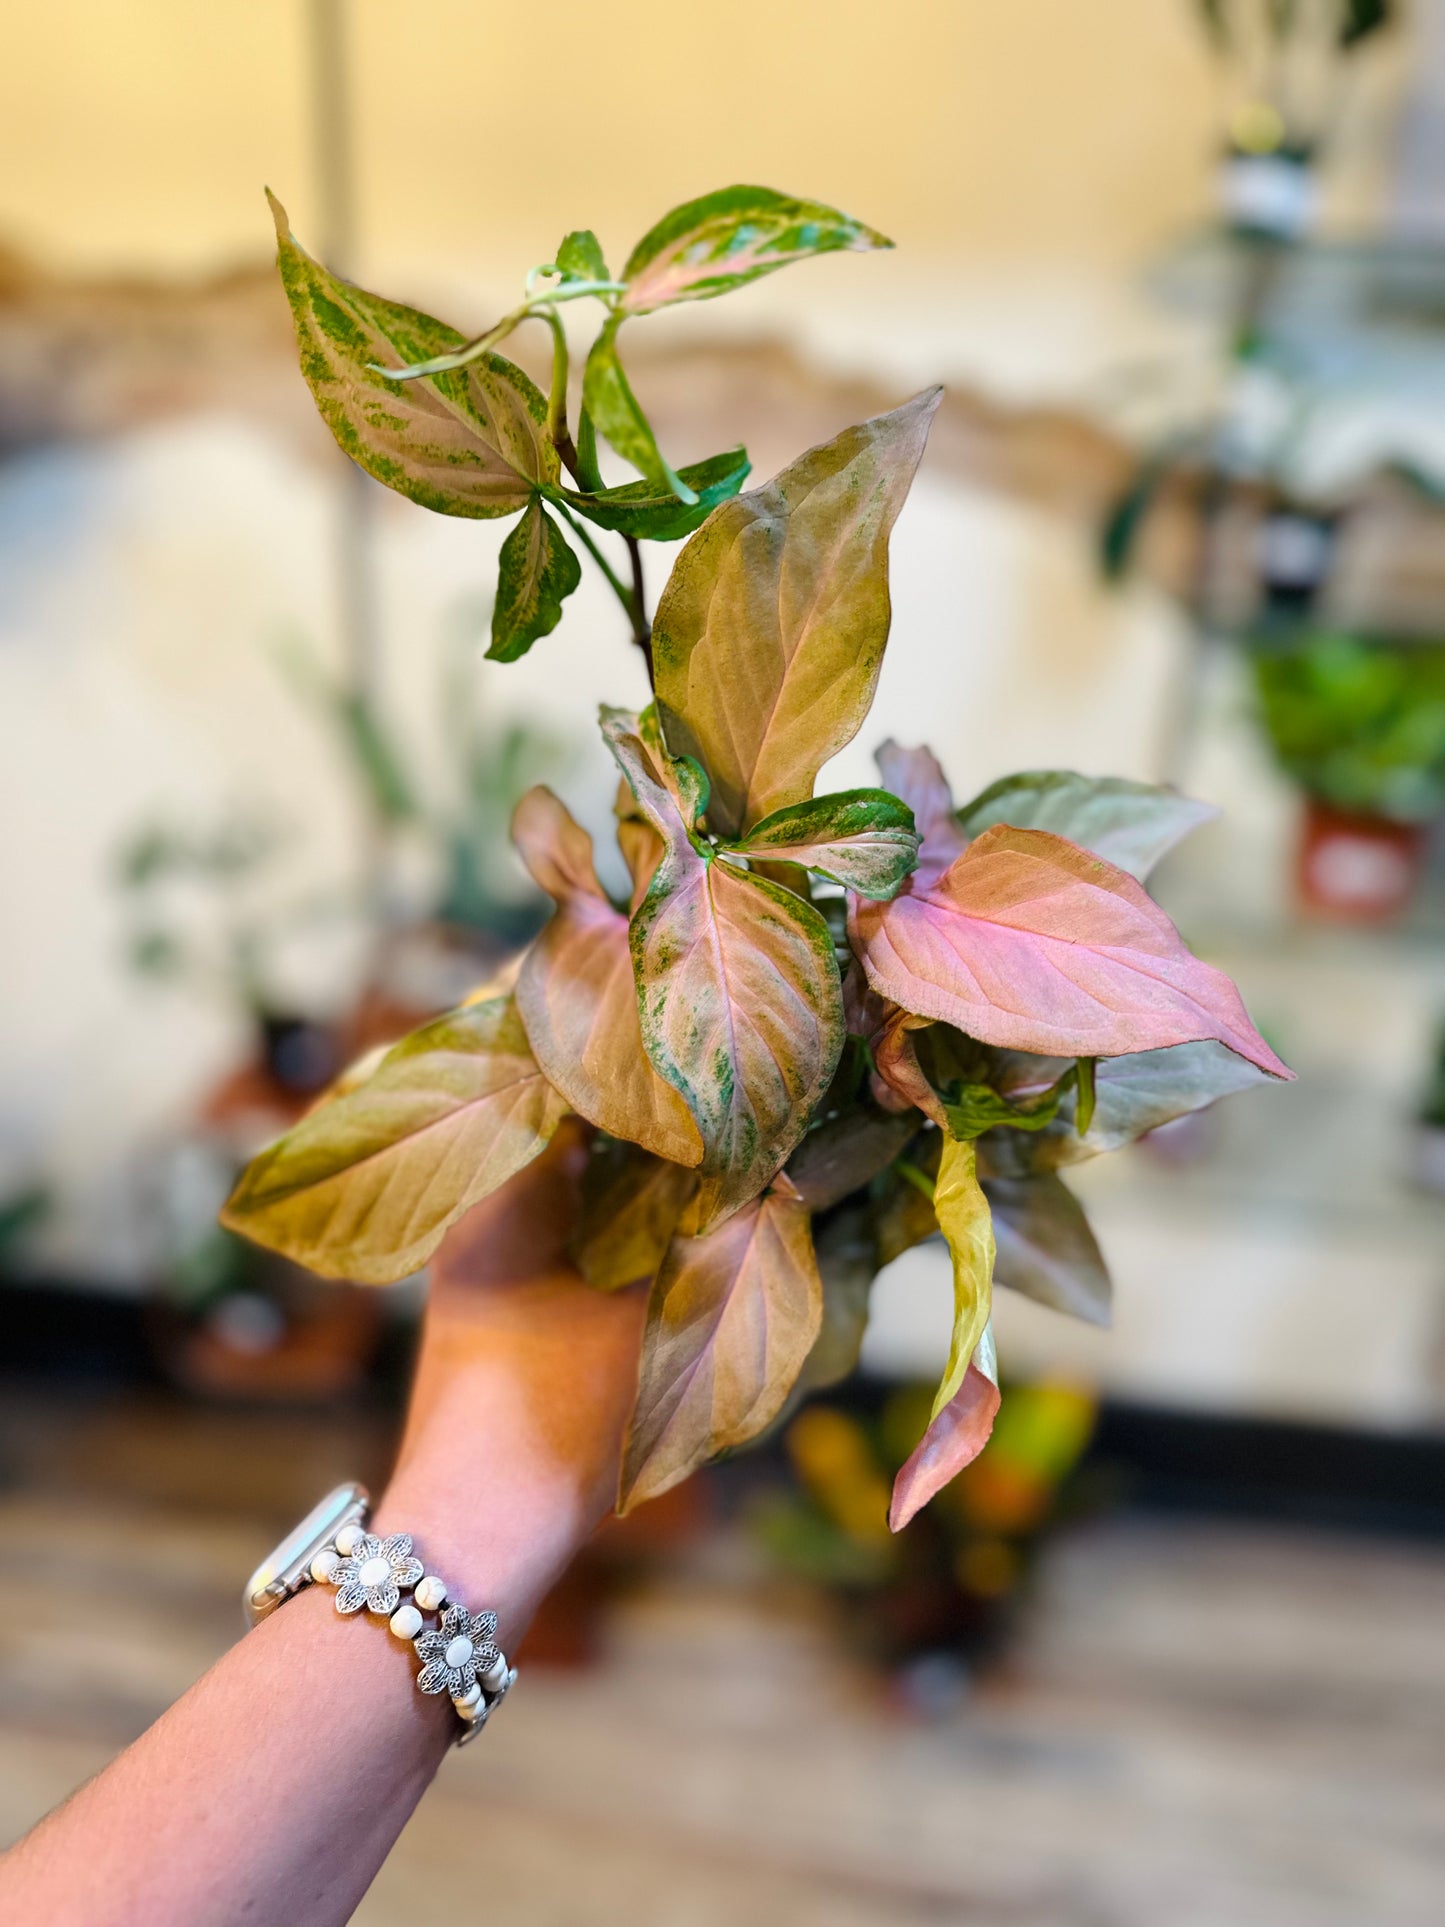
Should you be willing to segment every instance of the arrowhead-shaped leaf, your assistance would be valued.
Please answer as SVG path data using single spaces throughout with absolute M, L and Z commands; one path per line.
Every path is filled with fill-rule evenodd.
M 563 600 L 577 588 L 581 578 L 580 563 L 557 525 L 546 512 L 539 497 L 534 495 L 502 546 L 488 658 L 509 663 L 526 654 L 535 640 L 552 632 L 561 618 Z
M 997 781 L 958 812 L 958 825 L 970 839 L 997 823 L 1052 832 L 1084 847 L 1143 882 L 1158 861 L 1190 831 L 1219 815 L 1215 807 L 1189 799 L 1170 788 L 1114 778 L 1089 778 L 1070 771 L 1023 772 Z
M 718 191 L 670 210 L 636 245 L 622 274 L 629 287 L 621 305 L 626 313 L 640 314 L 680 301 L 711 298 L 741 286 L 794 261 L 836 250 L 867 251 L 893 246 L 882 234 L 822 203 L 793 198 L 765 188 L 741 185 Z
M 954 1323 L 949 1355 L 924 1437 L 897 1477 L 890 1514 L 890 1527 L 899 1531 L 933 1495 L 982 1449 L 991 1429 L 998 1402 L 995 1367 L 991 1371 L 991 1346 L 983 1343 L 991 1314 L 995 1242 L 988 1202 L 977 1179 L 975 1145 L 944 1139 L 934 1195 L 934 1212 L 950 1248 L 954 1288 Z
M 554 899 L 558 910 L 526 954 L 516 986 L 517 1005 L 537 1062 L 578 1113 L 605 1131 L 682 1165 L 698 1164 L 702 1144 L 682 1097 L 655 1072 L 643 1050 L 626 919 L 610 904 L 595 876 L 591 839 L 549 789 L 538 786 L 521 798 L 513 817 L 512 836 L 536 882 Z
M 662 839 L 665 853 L 631 922 L 631 943 L 644 1046 L 654 1067 L 685 1099 L 703 1137 L 701 1224 L 713 1223 L 759 1193 L 791 1153 L 831 1080 L 844 1040 L 839 976 L 828 926 L 812 907 L 784 888 L 742 872 L 694 844 L 673 790 L 691 780 L 692 765 L 673 764 L 671 785 L 660 772 L 633 716 L 604 709 L 603 730 L 644 814 Z M 705 793 L 692 790 L 688 809 L 705 801 Z
M 1079 1202 L 1053 1172 L 1042 1172 L 1025 1178 L 983 1178 L 983 1188 L 991 1208 L 997 1248 L 994 1280 L 1051 1308 L 1106 1327 L 1111 1318 L 1111 1284 L 1104 1260 Z
M 1226 975 L 1193 957 L 1169 920 L 1136 881 L 1114 866 L 1049 833 L 999 825 L 981 834 L 932 886 L 918 892 L 913 878 L 890 904 L 852 900 L 851 937 L 873 988 L 907 1011 L 947 1023 L 985 1043 L 1043 1054 L 1107 1057 L 1213 1037 L 1278 1077 L 1291 1075 L 1251 1025 L 1237 991 Z
M 324 1275 L 381 1284 L 406 1276 L 423 1264 L 452 1223 L 542 1151 L 568 1107 L 538 1068 L 509 995 L 456 1010 L 424 1026 L 388 1051 L 369 1077 L 313 1110 L 247 1168 L 221 1215 L 227 1227 Z
M 655 1276 L 696 1186 L 696 1176 L 687 1169 L 621 1141 L 609 1140 L 595 1144 L 583 1176 L 581 1216 L 571 1244 L 572 1255 L 588 1283 L 598 1290 L 611 1291 Z
M 647 1316 L 637 1402 L 624 1452 L 618 1512 L 669 1489 L 712 1456 L 755 1437 L 779 1411 L 817 1338 L 821 1322 L 822 1288 L 813 1251 L 808 1210 L 796 1199 L 773 1192 L 752 1202 L 705 1236 L 675 1238 L 653 1285 Z
M 607 321 L 589 353 L 583 377 L 583 405 L 592 424 L 622 458 L 638 469 L 653 489 L 671 493 L 682 505 L 696 505 L 698 493 L 671 468 L 659 451 L 652 428 L 631 389 L 617 352 L 616 339 L 622 317 L 616 314 Z
M 854 737 L 872 701 L 889 629 L 888 538 L 913 478 L 941 392 L 935 389 L 812 450 L 761 489 L 745 493 L 717 508 L 679 556 L 657 608 L 653 639 L 658 701 L 672 750 L 697 757 L 712 778 L 711 826 L 734 837 L 773 811 L 811 796 L 819 767 Z
M 1002 1159 L 998 1140 L 989 1140 L 989 1156 L 995 1167 L 1010 1174 L 1064 1167 L 1119 1148 L 1163 1124 L 1206 1107 L 1223 1098 L 1270 1082 L 1264 1071 L 1216 1042 L 1201 1042 L 1099 1060 L 1095 1077 L 1096 1106 L 1086 1134 L 1077 1132 L 1073 1094 L 1065 1093 L 1054 1121 L 1035 1138 L 1024 1140 L 1011 1134 L 1010 1159 Z M 1032 1102 L 1067 1066 L 1066 1061 L 1002 1052 L 997 1072 L 999 1085 L 1013 1101 Z
M 682 539 L 698 528 L 715 506 L 737 494 L 751 469 L 745 450 L 736 449 L 678 470 L 679 476 L 696 498 L 688 504 L 671 491 L 648 480 L 592 494 L 563 490 L 563 498 L 569 507 L 601 527 L 638 539 L 669 542 Z
M 734 852 L 770 862 L 793 862 L 872 899 L 890 899 L 917 863 L 919 842 L 912 811 L 896 797 L 883 790 L 863 789 L 811 799 L 786 806 L 761 819 L 742 840 L 722 846 Z
M 925 747 L 905 749 L 889 739 L 874 754 L 886 788 L 900 797 L 912 810 L 921 841 L 914 888 L 921 889 L 934 882 L 965 847 L 968 839 L 955 818 L 952 789 L 934 754 Z
M 526 506 L 536 487 L 557 482 L 560 462 L 545 432 L 546 400 L 524 373 L 496 354 L 487 354 L 465 368 L 403 383 L 390 379 L 372 366 L 408 366 L 463 347 L 465 337 L 429 316 L 372 295 L 332 275 L 305 253 L 290 235 L 284 208 L 272 197 L 282 278 L 293 314 L 303 373 L 325 421 L 343 450 L 374 478 L 423 506 L 447 514 L 480 519 L 509 515 Z

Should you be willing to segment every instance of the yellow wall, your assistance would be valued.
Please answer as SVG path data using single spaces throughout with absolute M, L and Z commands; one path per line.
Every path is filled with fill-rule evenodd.
M 693 0 L 430 1 L 423 7 L 350 0 L 361 112 L 365 257 L 436 260 L 472 253 L 509 278 L 546 251 L 560 222 L 594 224 L 619 252 L 664 206 L 729 179 L 751 178 L 832 199 L 894 234 L 913 259 L 1019 255 L 1118 265 L 1204 210 L 1217 88 L 1186 0 L 734 0 L 706 7 Z M 307 1 L 61 0 L 11 12 L 0 71 L 0 232 L 67 262 L 199 264 L 269 244 L 260 186 L 267 180 L 285 195 L 302 229 L 314 226 L 315 192 L 307 137 Z

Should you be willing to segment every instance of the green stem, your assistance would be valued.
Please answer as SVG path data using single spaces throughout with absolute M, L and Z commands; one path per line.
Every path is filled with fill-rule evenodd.
M 561 454 L 564 448 L 571 450 L 571 441 L 567 424 L 567 391 L 569 371 L 568 349 L 565 331 L 555 310 L 549 309 L 542 314 L 551 329 L 553 340 L 553 362 L 546 421 L 546 432 Z

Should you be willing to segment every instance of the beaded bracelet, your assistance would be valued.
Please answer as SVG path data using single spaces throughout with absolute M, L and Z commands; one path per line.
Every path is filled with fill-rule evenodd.
M 460 1603 L 449 1602 L 446 1585 L 413 1554 L 412 1536 L 402 1533 L 379 1538 L 354 1521 L 343 1525 L 312 1559 L 309 1576 L 318 1584 L 335 1587 L 335 1609 L 344 1616 L 365 1611 L 387 1618 L 392 1635 L 411 1644 L 422 1664 L 415 1683 L 424 1695 L 448 1694 L 463 1727 L 455 1743 L 464 1744 L 476 1735 L 518 1676 L 496 1644 L 497 1616 L 493 1611 L 471 1612 Z M 428 1628 L 423 1615 L 436 1614 L 436 1624 Z

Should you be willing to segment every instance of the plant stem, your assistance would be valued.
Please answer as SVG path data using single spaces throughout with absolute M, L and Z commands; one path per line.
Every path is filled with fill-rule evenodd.
M 542 313 L 551 330 L 553 339 L 553 362 L 545 431 L 562 458 L 567 463 L 567 451 L 573 450 L 567 423 L 567 391 L 569 371 L 568 347 L 564 328 L 554 309 L 547 309 Z
M 640 544 L 636 537 L 625 536 L 632 576 L 632 612 L 635 642 L 643 651 L 646 662 L 650 687 L 655 688 L 655 676 L 652 649 L 652 627 L 647 611 L 644 571 Z
M 650 631 L 644 615 L 640 617 L 633 593 L 620 579 L 584 525 L 561 503 L 553 501 L 552 506 L 576 536 L 601 571 L 625 612 L 633 631 L 633 638 L 644 649 L 651 681 Z

